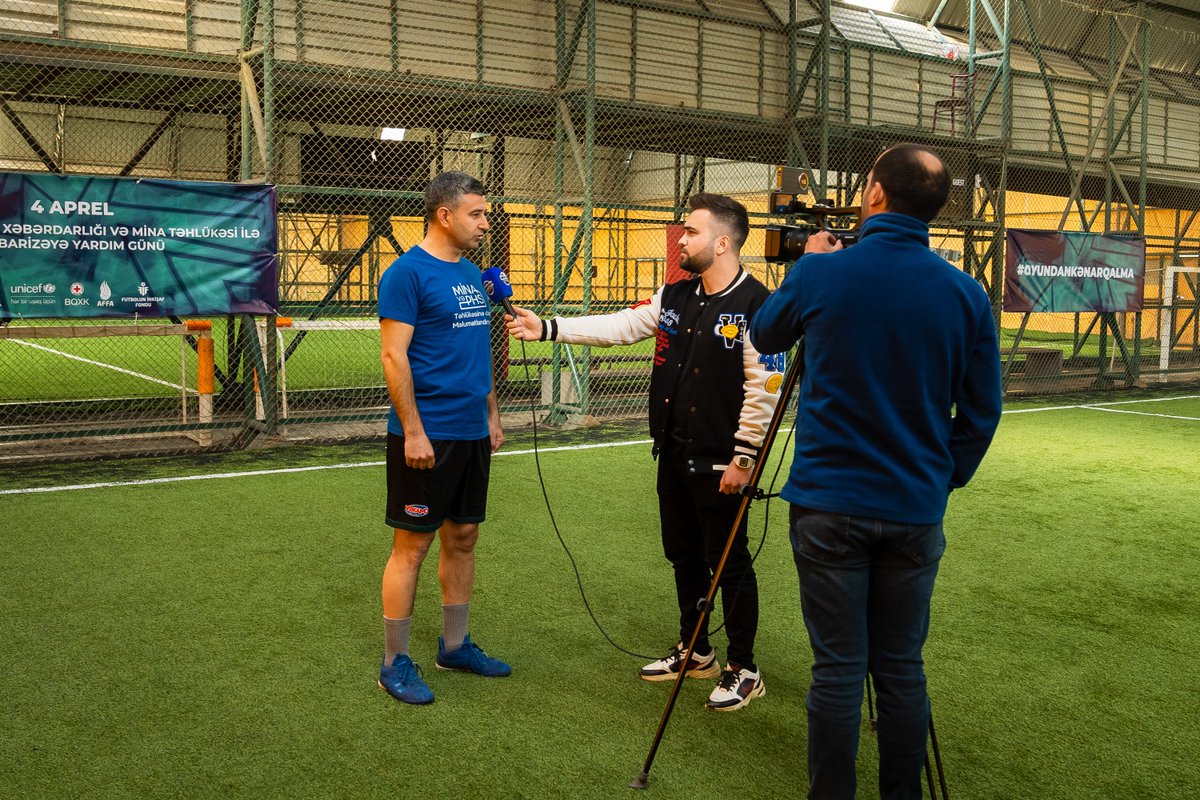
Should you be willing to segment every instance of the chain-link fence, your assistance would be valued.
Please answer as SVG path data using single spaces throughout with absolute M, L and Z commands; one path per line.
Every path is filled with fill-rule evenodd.
M 136 321 L 144 330 L 85 330 L 88 326 L 17 318 L 0 329 L 0 458 L 241 446 L 256 439 L 338 438 L 380 435 L 387 407 L 375 313 L 377 280 L 396 255 L 422 239 L 422 191 L 430 176 L 448 168 L 472 172 L 489 188 L 491 232 L 476 261 L 508 271 L 518 303 L 544 314 L 596 313 L 647 298 L 670 274 L 670 242 L 691 193 L 731 194 L 749 207 L 753 231 L 741 254 L 744 266 L 773 288 L 787 266 L 768 260 L 764 226 L 811 221 L 769 207 L 781 179 L 808 206 L 851 207 L 874 156 L 895 141 L 924 141 L 941 152 L 955 179 L 950 203 L 932 228 L 932 247 L 985 284 L 996 306 L 1009 393 L 1048 392 L 1191 379 L 1200 369 L 1198 308 L 1200 84 L 1195 77 L 1196 17 L 1164 5 L 1036 0 L 897 3 L 894 15 L 840 4 L 779 0 L 501 0 L 434 4 L 410 0 L 116 2 L 0 2 L 0 168 L 21 171 L 275 184 L 278 190 L 280 318 L 218 318 L 202 334 L 169 320 Z M 1147 239 L 1144 311 L 1124 313 L 1003 312 L 1004 236 L 1007 228 L 1142 233 Z M 510 342 L 494 328 L 497 392 L 509 424 L 569 424 L 644 414 L 651 347 L 611 350 Z M 200 342 L 207 338 L 215 352 L 209 396 Z

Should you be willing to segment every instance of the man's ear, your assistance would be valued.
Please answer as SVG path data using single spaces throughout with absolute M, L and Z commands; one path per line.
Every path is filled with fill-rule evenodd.
M 718 237 L 715 243 L 715 253 L 719 255 L 730 249 L 731 245 L 731 237 L 728 235 L 723 235 Z
M 868 206 L 872 208 L 885 208 L 887 204 L 887 198 L 885 190 L 878 181 L 873 181 L 870 185 L 867 198 Z

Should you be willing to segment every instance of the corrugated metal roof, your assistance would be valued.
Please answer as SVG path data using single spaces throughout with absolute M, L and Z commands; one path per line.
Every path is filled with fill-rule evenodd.
M 834 5 L 831 9 L 831 20 L 837 33 L 848 40 L 918 54 L 942 57 L 947 55 L 949 40 L 938 31 L 918 22 L 881 14 L 853 6 Z M 815 34 L 821 29 L 817 23 L 802 30 Z
M 1200 65 L 1200 0 L 1177 0 L 1137 3 L 1120 0 L 1025 0 L 1039 46 L 1069 56 L 1077 55 L 1107 63 L 1109 47 L 1110 26 L 1101 23 L 1113 18 L 1140 16 L 1150 23 L 1150 61 L 1153 68 L 1194 75 Z M 947 32 L 966 32 L 969 26 L 969 0 L 947 0 L 936 23 Z M 894 13 L 923 22 L 930 21 L 941 5 L 941 0 L 897 0 Z M 1015 2 L 1012 6 L 1014 41 L 1025 44 L 1033 43 L 1019 5 Z M 985 17 L 977 9 L 978 29 L 991 29 Z

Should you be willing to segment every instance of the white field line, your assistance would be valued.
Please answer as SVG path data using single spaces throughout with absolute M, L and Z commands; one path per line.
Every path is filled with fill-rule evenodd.
M 1200 399 L 1200 395 L 1177 396 L 1129 400 L 1124 400 L 1082 404 L 1006 410 L 1003 414 L 1016 414 L 1033 413 L 1050 411 L 1082 409 L 1097 410 L 1102 410 L 1106 407 L 1143 403 L 1164 402 L 1168 401 Z M 1188 416 L 1183 419 L 1190 419 Z
M 327 465 L 180 476 L 128 481 L 115 481 L 84 484 L 0 490 L 0 496 L 45 493 L 90 489 L 161 484 L 201 480 L 235 478 L 327 470 L 385 466 L 385 461 L 370 461 Z M 1106 410 L 1103 406 L 1174 400 L 1199 399 L 1200 395 L 1170 397 L 1048 407 L 1004 411 L 1003 414 L 1013 414 L 1075 409 Z M 537 453 L 564 452 L 593 449 L 651 444 L 651 439 L 618 442 L 572 445 L 549 448 L 538 448 Z M 533 449 L 496 452 L 495 457 L 527 455 L 535 453 Z M 1176 417 L 1169 415 L 1145 414 L 1149 416 L 1158 416 L 1181 419 L 1195 419 L 1190 417 Z M 788 433 L 791 429 L 781 429 L 779 433 Z M 1141 415 L 1146 412 L 1123 412 Z
M 58 355 L 67 358 L 143 379 L 175 389 L 184 390 L 195 394 L 195 390 L 175 384 L 147 375 L 102 362 L 92 360 L 20 339 L 9 339 L 8 341 Z
M 1109 413 L 1125 414 L 1191 421 L 1200 421 L 1200 417 L 1143 412 L 1124 409 L 1092 407 L 1085 407 L 1091 410 Z
M 168 477 L 127 481 L 116 481 L 85 484 L 0 490 L 0 495 L 14 495 L 44 493 L 89 489 L 162 484 L 177 482 L 297 473 L 336 469 L 386 466 L 386 461 L 362 462 L 300 467 Z M 537 449 L 539 454 L 546 453 L 651 444 L 651 439 L 620 442 L 576 445 Z M 535 453 L 532 449 L 497 452 L 493 457 L 526 455 Z

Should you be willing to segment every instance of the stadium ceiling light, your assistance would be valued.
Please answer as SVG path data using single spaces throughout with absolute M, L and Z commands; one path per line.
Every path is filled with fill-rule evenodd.
M 380 134 L 380 140 L 386 140 L 403 141 L 406 133 L 406 128 L 401 128 L 383 127 Z

